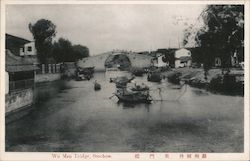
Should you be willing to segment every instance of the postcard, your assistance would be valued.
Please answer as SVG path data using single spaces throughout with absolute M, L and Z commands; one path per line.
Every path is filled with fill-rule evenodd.
M 1 70 L 0 75 L 1 107 L 1 151 L 0 160 L 7 161 L 45 161 L 49 160 L 100 161 L 136 160 L 141 161 L 150 160 L 154 161 L 181 160 L 249 160 L 249 7 L 249 1 L 135 1 L 128 1 L 40 0 L 1 0 L 1 54 L 0 58 Z

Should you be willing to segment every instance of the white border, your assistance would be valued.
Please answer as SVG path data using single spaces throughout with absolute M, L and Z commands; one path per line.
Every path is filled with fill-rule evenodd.
M 135 159 L 133 155 L 137 153 L 100 153 L 103 154 L 108 154 L 112 155 L 112 159 L 91 159 L 92 161 L 97 160 L 97 161 L 116 160 L 141 160 L 139 161 L 146 160 L 249 160 L 250 156 L 249 155 L 249 37 L 250 39 L 249 30 L 249 0 L 233 1 L 181 1 L 104 1 L 96 1 L 64 0 L 37 0 L 39 1 L 31 0 L 1 0 L 1 38 L 0 53 L 1 51 L 0 60 L 0 69 L 4 69 L 5 67 L 5 6 L 14 4 L 18 5 L 25 4 L 185 4 L 245 4 L 245 79 L 245 84 L 244 107 L 244 153 L 206 153 L 208 157 L 207 159 L 197 159 L 193 158 L 189 159 L 179 159 L 180 154 L 201 154 L 203 153 L 167 153 L 172 157 L 169 159 L 164 158 L 166 153 L 154 153 L 156 157 L 155 159 L 149 159 L 148 155 L 153 153 L 141 153 L 141 159 Z M 5 86 L 4 82 L 5 70 L 0 70 L 0 76 L 1 79 L 0 84 L 0 100 L 1 106 L 0 111 L 1 115 L 0 128 L 0 141 L 1 149 L 0 160 L 12 161 L 15 160 L 35 161 L 42 160 L 87 160 L 82 158 L 78 159 L 72 158 L 74 159 L 53 159 L 51 156 L 52 152 L 34 152 L 30 153 L 22 152 L 5 152 L 5 126 L 4 117 L 5 105 L 4 90 Z M 65 153 L 63 153 L 52 153 L 61 155 Z M 66 153 L 69 154 L 80 154 L 78 153 Z M 83 153 L 92 155 L 94 153 Z

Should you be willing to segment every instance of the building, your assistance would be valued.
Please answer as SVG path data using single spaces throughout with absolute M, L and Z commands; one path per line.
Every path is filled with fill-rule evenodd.
M 158 68 L 165 67 L 169 66 L 169 62 L 164 54 L 160 53 L 156 53 L 156 55 L 154 59 L 153 60 L 153 66 L 158 67 Z
M 29 42 L 27 43 L 26 43 L 20 47 L 20 56 L 36 56 L 37 54 L 37 52 L 35 46 L 35 42 Z
M 215 59 L 214 66 L 217 67 L 221 67 L 222 62 L 221 64 L 221 58 L 219 57 L 215 57 Z
M 5 48 L 7 49 L 13 54 L 17 56 L 20 56 L 20 49 L 23 48 L 24 45 L 31 42 L 32 41 L 15 36 L 8 34 L 7 33 L 5 38 L 6 42 L 6 46 Z
M 39 83 L 44 82 L 58 80 L 61 78 L 60 68 L 60 64 L 55 64 L 55 63 L 54 59 L 48 59 L 48 63 L 46 64 L 41 64 L 37 57 L 37 51 L 35 47 L 35 43 L 34 41 L 30 41 L 26 39 L 8 34 L 6 34 L 6 49 L 10 52 L 16 56 L 24 58 L 21 60 L 37 66 L 35 73 L 35 82 Z
M 35 43 L 34 41 L 30 41 L 26 39 L 19 37 L 8 34 L 6 34 L 6 49 L 7 49 L 13 54 L 17 56 L 20 56 L 25 57 L 26 60 L 33 63 L 34 64 L 39 64 L 39 62 L 37 58 L 37 51 L 35 47 Z
M 182 48 L 180 49 L 175 51 L 175 68 L 186 67 L 190 67 L 192 63 L 192 61 L 191 52 L 188 50 L 184 48 Z
M 17 112 L 21 115 L 25 113 L 22 112 L 24 111 L 33 104 L 34 88 L 34 79 L 35 71 L 37 68 L 31 63 L 25 59 L 21 57 L 14 55 L 10 50 L 6 50 L 6 54 L 5 75 L 5 113 L 6 117 L 7 117 Z M 8 121 L 10 119 L 7 119 L 7 123 Z
M 26 39 L 15 36 L 8 34 L 6 34 L 6 49 L 10 50 L 10 52 L 17 56 L 33 56 L 37 55 L 37 51 L 36 50 L 34 41 L 30 41 Z
M 239 67 L 243 68 L 242 64 L 244 64 L 244 62 L 240 56 L 238 55 L 243 53 L 237 53 L 236 51 L 229 56 L 231 57 L 226 57 L 222 55 L 217 54 L 214 58 L 214 61 L 212 65 L 215 67 L 221 68 L 222 67 L 234 67 L 239 68 Z

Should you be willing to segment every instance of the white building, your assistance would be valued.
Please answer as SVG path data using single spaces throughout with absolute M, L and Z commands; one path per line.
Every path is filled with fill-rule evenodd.
M 175 52 L 175 68 L 186 67 L 190 67 L 192 62 L 191 52 L 188 50 L 184 48 L 183 48 L 181 49 L 180 49 L 176 51 Z
M 29 42 L 25 44 L 24 43 L 23 47 L 20 48 L 20 56 L 33 56 L 37 55 L 37 52 L 35 46 L 35 42 Z
M 169 62 L 165 60 L 165 58 L 166 60 L 165 55 L 161 54 L 160 55 L 156 55 L 156 57 L 153 61 L 153 65 L 156 67 L 160 67 L 158 68 L 163 67 L 169 66 Z

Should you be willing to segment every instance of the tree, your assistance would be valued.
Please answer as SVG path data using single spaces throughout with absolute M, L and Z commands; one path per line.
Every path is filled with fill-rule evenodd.
M 90 56 L 89 55 L 89 50 L 87 47 L 80 45 L 72 45 L 72 43 L 68 40 L 63 38 L 59 38 L 59 40 L 54 42 L 53 45 L 52 55 L 54 59 L 58 62 L 73 62 L 77 60 L 82 58 Z
M 204 65 L 204 69 L 209 69 L 213 64 L 215 57 L 220 57 L 222 61 L 222 67 L 229 67 L 231 64 L 231 56 L 235 53 L 237 53 L 239 58 L 243 61 L 244 55 L 243 49 L 244 47 L 244 5 L 208 5 L 201 14 L 201 18 L 203 19 L 204 25 L 200 28 L 198 30 L 195 37 L 195 40 L 198 46 L 201 48 Z M 187 32 L 184 42 L 190 34 Z
M 48 58 L 52 55 L 50 55 L 52 47 L 52 40 L 54 36 L 55 38 L 56 32 L 56 26 L 49 20 L 43 19 L 39 19 L 34 25 L 30 23 L 29 25 L 29 29 L 30 31 L 33 35 L 35 42 L 35 46 L 37 50 L 37 54 L 38 58 L 41 63 L 46 63 L 47 58 Z
M 77 58 L 75 59 L 81 59 L 89 56 L 89 50 L 86 46 L 78 45 L 74 45 L 73 48 L 75 57 Z
M 183 42 L 182 43 L 184 47 L 187 43 L 188 43 L 189 39 L 192 34 L 192 31 L 194 26 L 191 24 L 189 27 L 184 30 L 184 35 Z
M 53 57 L 57 62 L 61 62 L 74 61 L 74 57 L 72 53 L 73 53 L 73 48 L 71 42 L 68 40 L 63 38 L 59 38 L 58 42 L 54 42 L 53 46 L 53 50 L 52 53 Z

